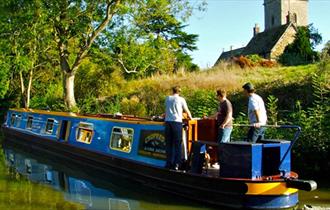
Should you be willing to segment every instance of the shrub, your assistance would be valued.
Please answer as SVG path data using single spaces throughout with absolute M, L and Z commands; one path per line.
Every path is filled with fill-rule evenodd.
M 247 68 L 251 68 L 255 66 L 251 60 L 246 57 L 242 56 L 238 57 L 235 57 L 233 58 L 234 62 L 242 68 L 242 69 Z
M 216 97 L 215 91 L 204 90 L 200 90 L 190 91 L 186 88 L 183 92 L 183 94 L 186 98 L 188 105 L 188 106 L 194 117 L 201 117 L 210 115 L 216 112 L 218 104 Z
M 250 60 L 254 65 L 257 65 L 264 60 L 263 58 L 256 54 L 252 54 L 254 55 L 247 55 L 246 58 Z
M 276 62 L 269 60 L 262 60 L 258 62 L 258 65 L 264 67 L 268 68 L 272 68 L 272 67 L 276 66 Z
M 124 114 L 129 115 L 142 116 L 140 117 L 146 116 L 147 112 L 145 105 L 142 103 L 140 103 L 140 99 L 136 96 L 135 95 L 130 98 L 131 99 L 125 98 L 123 98 L 120 104 L 121 106 L 121 112 Z

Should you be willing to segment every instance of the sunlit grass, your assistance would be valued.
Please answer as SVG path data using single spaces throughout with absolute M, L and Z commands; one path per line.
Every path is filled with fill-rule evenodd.
M 189 90 L 204 89 L 213 90 L 219 87 L 227 89 L 230 92 L 240 90 L 242 86 L 245 82 L 251 82 L 258 86 L 267 86 L 267 85 L 275 82 L 279 82 L 283 84 L 292 83 L 298 83 L 304 81 L 317 71 L 317 64 L 291 67 L 281 67 L 265 68 L 261 67 L 242 69 L 237 66 L 223 65 L 198 72 L 180 72 L 175 74 L 159 75 L 143 79 L 130 81 L 125 84 L 120 93 L 126 93 L 133 92 L 147 86 L 151 86 L 161 92 L 167 91 L 172 87 L 179 84 L 181 87 L 191 89 Z

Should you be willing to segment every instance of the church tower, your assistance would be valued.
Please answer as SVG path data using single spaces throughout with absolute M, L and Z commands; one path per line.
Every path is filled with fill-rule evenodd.
M 286 23 L 290 22 L 294 23 L 299 26 L 307 26 L 308 24 L 308 0 L 264 0 L 265 25 L 265 31 L 274 27 L 275 27 L 286 24 Z

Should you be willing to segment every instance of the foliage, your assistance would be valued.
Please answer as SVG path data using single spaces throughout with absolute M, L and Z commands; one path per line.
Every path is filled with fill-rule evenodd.
M 238 57 L 234 57 L 233 60 L 235 63 L 235 64 L 239 65 L 242 69 L 247 68 L 251 68 L 259 66 L 267 68 L 271 68 L 276 66 L 276 62 L 269 60 L 264 59 L 258 55 L 253 54 L 253 55 L 242 56 L 242 55 Z
M 329 123 L 330 119 L 330 90 L 329 77 L 330 67 L 328 62 L 324 63 L 319 63 L 319 71 L 315 74 L 312 75 L 313 104 L 309 107 L 304 109 L 301 105 L 300 101 L 297 100 L 295 110 L 285 119 L 288 123 L 296 124 L 302 127 L 302 134 L 294 148 L 293 152 L 294 162 L 293 164 L 300 174 L 304 174 L 306 176 L 315 176 L 316 173 L 319 178 L 326 178 L 330 173 L 329 167 L 330 163 L 329 159 L 330 143 L 329 133 L 330 129 Z
M 62 91 L 63 93 L 62 86 L 59 84 L 55 84 L 49 84 L 44 93 L 42 94 L 35 95 L 31 100 L 31 107 L 38 109 L 42 109 L 55 110 L 59 111 L 61 110 L 65 110 L 65 106 L 62 99 Z
M 234 62 L 242 68 L 242 69 L 247 68 L 251 68 L 255 66 L 253 62 L 251 62 L 251 60 L 246 57 L 245 57 L 241 55 L 242 56 L 236 57 L 234 57 Z
M 262 60 L 258 62 L 258 65 L 266 68 L 271 68 L 276 66 L 277 65 L 276 62 L 269 60 Z
M 211 115 L 217 111 L 218 101 L 216 96 L 215 91 L 203 90 L 199 90 L 191 91 L 187 89 L 183 91 L 183 96 L 185 96 L 190 110 L 193 116 L 196 117 L 200 117 L 207 116 Z
M 78 100 L 78 105 L 80 114 L 81 113 L 85 113 L 90 114 L 90 113 L 94 114 L 105 113 L 116 114 L 114 113 L 120 112 L 121 105 L 120 103 L 123 97 L 119 93 L 118 95 L 111 97 L 108 98 L 104 100 L 101 100 L 92 95 L 86 95 L 85 98 L 81 99 Z
M 121 112 L 126 115 L 144 116 L 146 116 L 147 111 L 144 105 L 140 103 L 140 99 L 136 96 L 133 96 L 128 99 L 129 98 L 123 98 L 123 99 L 120 104 L 121 104 Z
M 114 59 L 124 72 L 125 78 L 131 79 L 149 76 L 158 73 L 162 74 L 176 71 L 183 67 L 190 71 L 198 69 L 192 62 L 191 56 L 186 52 L 196 50 L 197 35 L 187 33 L 183 31 L 185 27 L 177 16 L 178 9 L 187 14 L 183 16 L 188 17 L 191 9 L 189 5 L 179 1 L 157 0 L 151 0 L 142 4 L 137 1 L 134 7 L 128 7 L 128 14 L 114 26 L 112 31 L 108 31 L 106 36 L 109 41 L 107 45 Z
M 329 59 L 330 55 L 330 39 L 325 45 L 323 49 L 322 50 L 322 56 L 326 58 L 327 56 Z
M 293 65 L 306 64 L 314 62 L 318 60 L 319 60 L 319 56 L 317 52 L 313 50 L 317 47 L 315 46 L 321 43 L 322 39 L 321 35 L 318 32 L 312 25 L 308 25 L 310 26 L 299 26 L 297 29 L 297 33 L 296 33 L 294 42 L 288 45 L 285 49 L 282 55 L 280 56 L 279 60 L 282 64 L 287 65 Z
M 2 59 L 0 57 L 0 70 L 1 68 L 0 75 L 0 99 L 2 99 L 5 95 L 7 91 L 9 88 L 9 67 L 7 63 Z
M 256 54 L 251 54 L 253 55 L 247 55 L 246 58 L 250 60 L 253 64 L 257 64 L 265 59 L 263 59 L 263 58 Z
M 25 1 L 20 2 L 8 0 L 3 4 L 1 5 L 1 9 L 6 11 L 0 15 L 1 21 L 0 30 L 3 30 L 2 35 L 0 38 L 0 43 L 7 43 L 1 45 L 0 51 L 2 51 L 12 77 L 11 85 L 14 84 L 14 87 L 20 87 L 20 96 L 23 106 L 29 107 L 30 99 L 35 81 L 35 75 L 39 74 L 43 75 L 45 69 L 49 68 L 51 63 L 51 53 L 49 49 L 49 39 L 51 32 L 47 27 L 45 23 L 46 21 L 43 8 L 41 6 L 41 0 Z
M 267 105 L 268 113 L 267 111 L 268 119 L 268 123 L 274 125 L 278 123 L 278 105 L 277 107 L 278 99 L 273 95 L 269 95 L 267 98 L 268 102 Z

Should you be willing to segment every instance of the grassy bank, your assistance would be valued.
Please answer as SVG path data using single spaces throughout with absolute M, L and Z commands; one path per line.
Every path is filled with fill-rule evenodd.
M 121 112 L 125 114 L 131 114 L 143 116 L 159 115 L 163 113 L 164 109 L 163 103 L 166 95 L 170 94 L 171 86 L 180 85 L 183 89 L 183 95 L 187 100 L 192 112 L 195 117 L 200 117 L 204 114 L 208 115 L 216 109 L 217 103 L 215 96 L 215 90 L 220 87 L 227 89 L 235 107 L 235 117 L 241 112 L 246 112 L 246 100 L 242 93 L 242 85 L 246 82 L 252 82 L 256 86 L 258 93 L 266 99 L 270 95 L 274 95 L 278 100 L 279 109 L 284 110 L 293 110 L 298 99 L 303 107 L 307 107 L 311 105 L 313 100 L 312 85 L 312 79 L 313 75 L 318 74 L 321 64 L 317 64 L 291 67 L 285 67 L 241 69 L 241 68 L 227 64 L 223 64 L 207 71 L 188 73 L 180 72 L 176 74 L 168 75 L 160 75 L 138 80 L 127 81 L 122 79 L 119 74 L 113 78 L 113 85 L 102 91 L 94 90 L 100 94 L 82 97 L 78 100 L 81 112 Z M 82 92 L 85 90 L 81 89 L 76 92 Z M 326 80 L 330 80 L 329 73 Z

